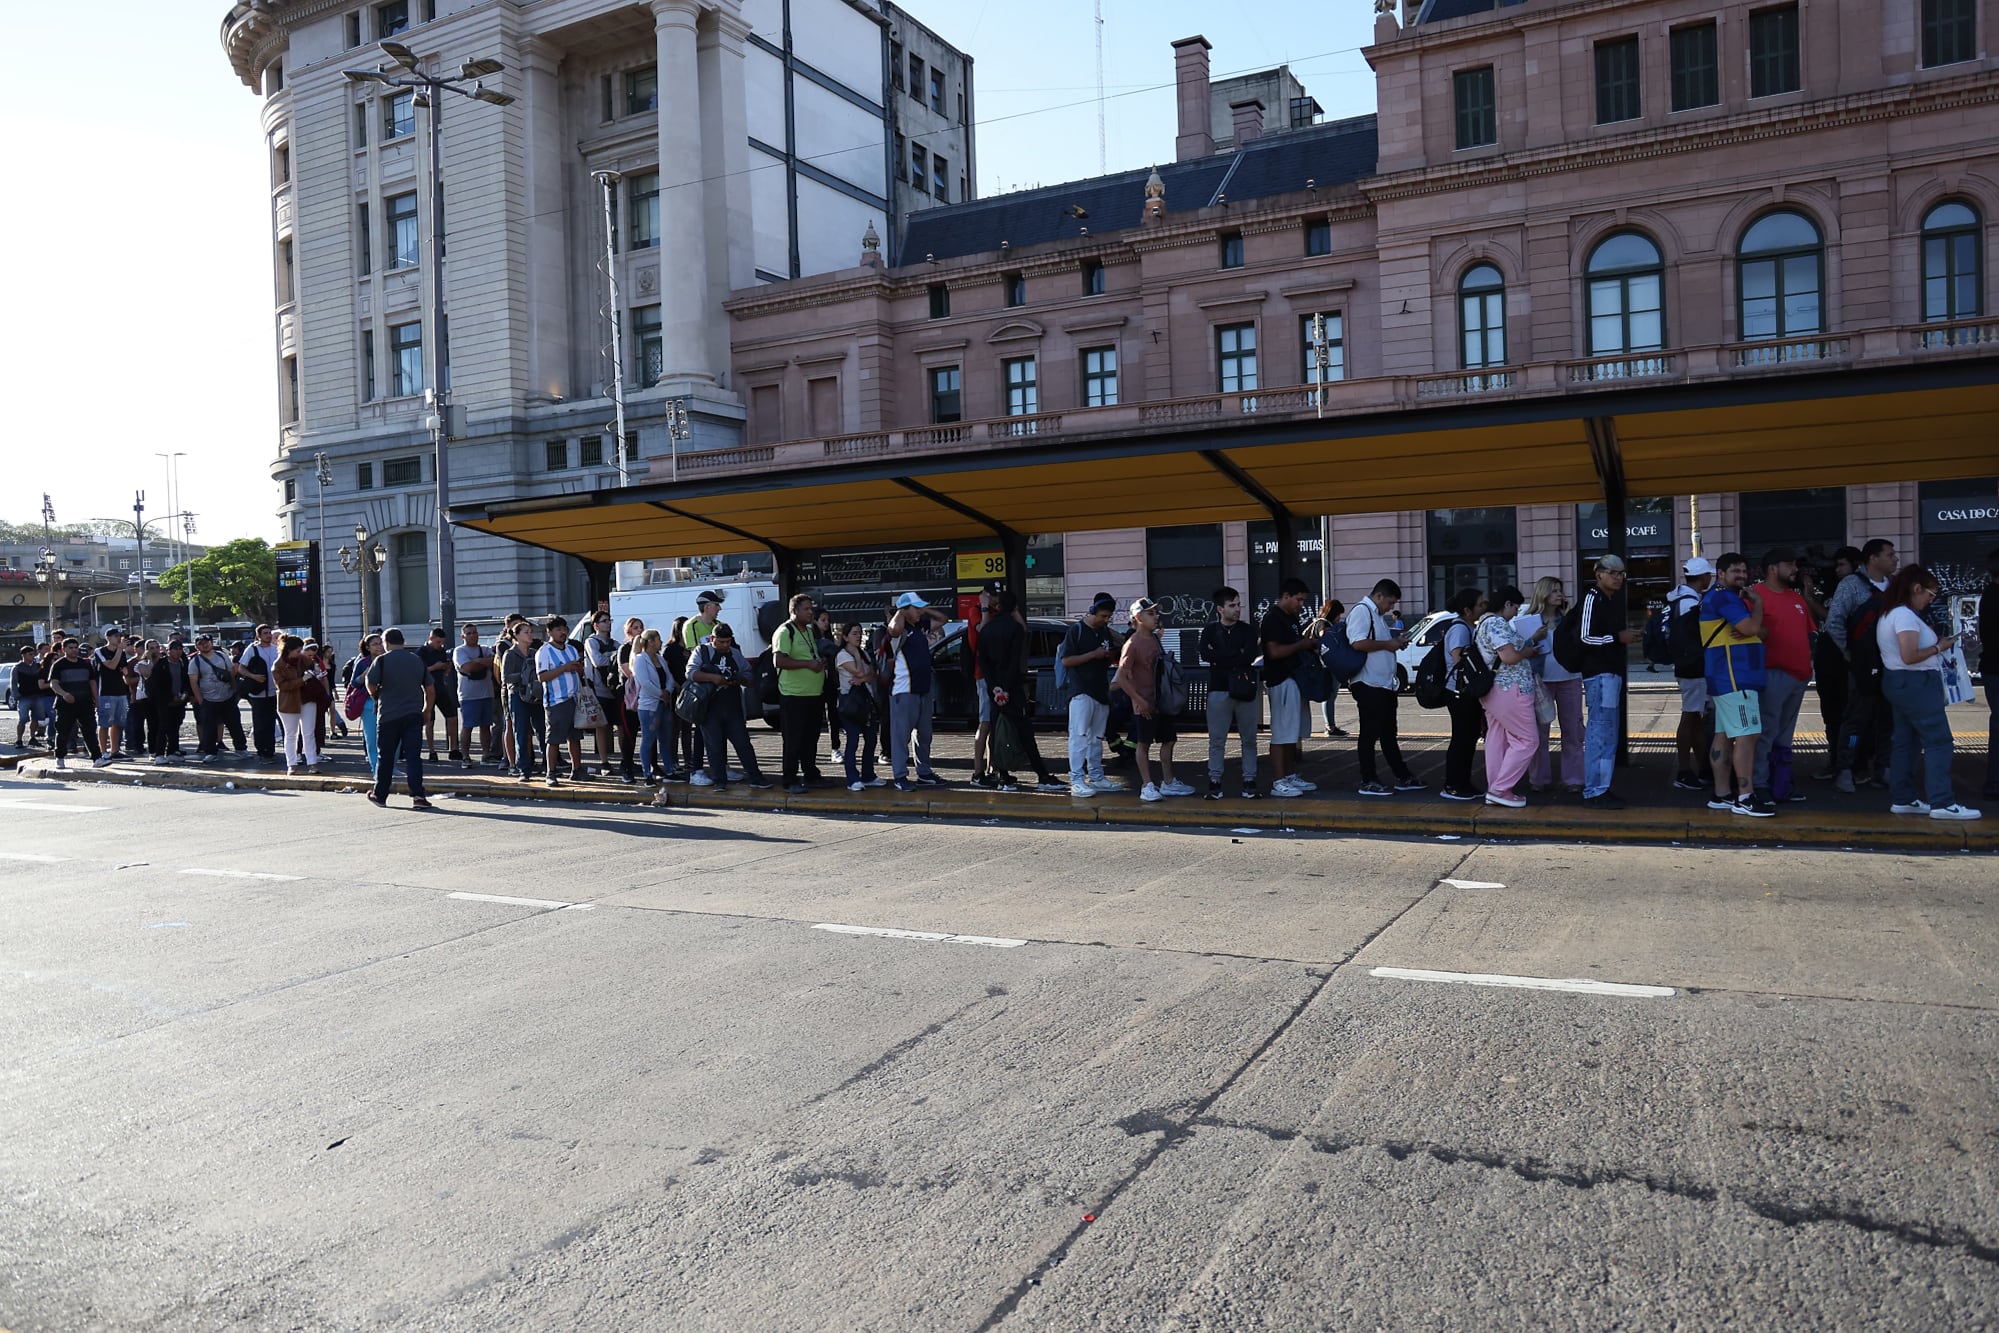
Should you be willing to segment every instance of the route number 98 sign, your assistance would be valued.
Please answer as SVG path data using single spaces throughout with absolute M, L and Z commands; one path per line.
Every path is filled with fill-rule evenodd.
M 956 560 L 956 575 L 960 582 L 983 582 L 1007 577 L 1006 556 L 1000 552 L 957 553 Z

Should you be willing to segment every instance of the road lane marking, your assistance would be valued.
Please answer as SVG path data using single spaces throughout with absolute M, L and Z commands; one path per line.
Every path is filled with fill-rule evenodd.
M 814 924 L 812 929 L 844 934 L 874 936 L 901 939 L 967 944 L 995 948 L 1011 948 L 1024 946 L 1028 940 L 905 930 L 829 923 Z
M 592 910 L 595 905 L 587 903 L 572 903 L 563 901 L 493 895 L 465 892 L 454 892 L 447 895 L 451 899 L 475 901 L 563 910 Z
M 81 813 L 103 811 L 111 808 L 106 806 L 65 804 L 25 799 L 0 799 L 0 808 Z
M 238 870 L 207 868 L 186 868 L 175 872 L 182 875 L 195 875 L 280 881 L 299 881 L 303 876 L 264 872 L 253 872 Z
M 1459 879 L 1453 878 L 1444 878 L 1437 882 L 1441 885 L 1446 885 L 1462 889 L 1502 889 L 1506 887 L 1503 883 Z
M 1598 995 L 1647 998 L 1668 997 L 1677 993 L 1673 988 L 1667 987 L 1605 982 L 1581 979 L 1556 979 L 1486 974 L 1475 974 L 1391 967 L 1376 967 L 1369 974 L 1375 977 L 1444 983 L 1559 991 Z
M 8 853 L 0 852 L 0 860 L 5 860 L 40 863 L 57 863 L 69 860 L 64 856 L 21 853 Z

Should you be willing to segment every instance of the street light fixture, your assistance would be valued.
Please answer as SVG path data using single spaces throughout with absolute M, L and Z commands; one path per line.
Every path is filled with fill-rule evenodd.
M 425 420 L 434 448 L 435 519 L 437 547 L 438 617 L 449 643 L 455 636 L 455 551 L 448 515 L 450 477 L 447 444 L 450 427 L 449 396 L 443 373 L 448 362 L 442 336 L 444 314 L 441 145 L 441 99 L 446 92 L 499 107 L 510 105 L 514 99 L 476 81 L 505 71 L 503 63 L 486 57 L 463 63 L 458 80 L 423 72 L 417 55 L 402 42 L 382 41 L 379 48 L 394 64 L 394 68 L 343 70 L 348 81 L 414 91 L 413 103 L 427 108 L 428 136 L 427 169 L 431 203 L 429 244 L 430 300 L 423 316 L 426 381 L 429 410 Z M 364 561 L 369 553 L 362 546 L 353 557 Z M 366 535 L 357 528 L 357 547 Z
M 368 545 L 369 534 L 364 524 L 357 523 L 354 530 L 355 548 L 341 547 L 337 553 L 343 572 L 358 575 L 361 612 L 360 640 L 364 644 L 368 634 L 367 579 L 385 567 L 388 556 L 388 550 L 378 542 L 370 549 Z
M 48 638 L 53 642 L 55 627 L 55 595 L 57 585 L 68 583 L 69 573 L 58 568 L 58 558 L 54 551 L 43 547 L 35 574 L 36 581 L 44 585 L 48 602 Z

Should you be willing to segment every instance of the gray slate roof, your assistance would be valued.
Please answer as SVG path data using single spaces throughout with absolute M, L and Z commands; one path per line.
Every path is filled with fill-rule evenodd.
M 943 260 L 997 250 L 1003 240 L 1013 249 L 1078 237 L 1084 227 L 1097 236 L 1138 226 L 1145 201 L 1144 189 L 1151 167 L 915 212 L 906 220 L 900 263 L 920 263 L 928 256 Z M 1221 192 L 1233 203 L 1304 190 L 1308 178 L 1324 189 L 1350 183 L 1374 173 L 1378 148 L 1375 116 L 1369 115 L 1261 137 L 1240 150 L 1159 166 L 1169 215 L 1212 205 Z M 1087 216 L 1071 216 L 1070 207 L 1081 206 Z

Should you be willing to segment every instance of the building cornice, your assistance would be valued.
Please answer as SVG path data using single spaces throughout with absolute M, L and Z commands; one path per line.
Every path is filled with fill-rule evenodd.
M 289 41 L 288 26 L 299 21 L 309 20 L 346 7 L 350 0 L 242 0 L 230 7 L 221 24 L 220 38 L 225 53 L 239 79 L 254 92 L 261 91 L 260 75 L 273 52 L 283 48 Z
M 1486 157 L 1464 163 L 1425 167 L 1368 178 L 1359 183 L 1362 192 L 1375 203 L 1566 172 L 1588 167 L 1618 165 L 1678 154 L 1729 147 L 1811 131 L 1815 133 L 1917 114 L 1925 114 L 1999 102 L 1999 76 L 1983 71 L 1969 76 L 1809 102 L 1727 117 L 1696 125 L 1662 126 L 1615 138 L 1565 143 L 1541 149 Z

